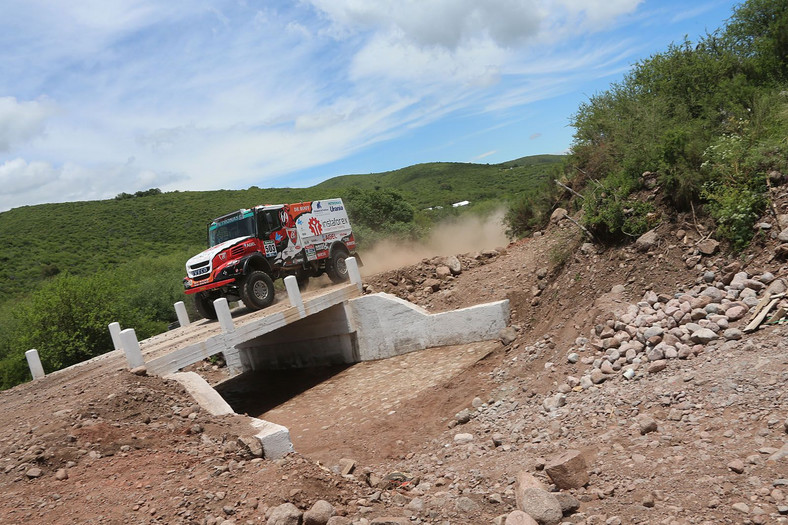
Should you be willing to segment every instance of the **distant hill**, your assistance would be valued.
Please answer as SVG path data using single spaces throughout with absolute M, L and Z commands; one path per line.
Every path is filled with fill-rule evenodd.
M 352 186 L 362 189 L 394 189 L 402 193 L 411 204 L 418 209 L 436 206 L 445 206 L 459 201 L 468 200 L 473 202 L 495 200 L 505 200 L 518 193 L 531 190 L 546 179 L 545 168 L 561 161 L 564 156 L 554 155 L 539 155 L 521 158 L 500 164 L 444 163 L 433 163 L 419 164 L 393 171 L 375 174 L 337 176 L 314 186 L 314 190 L 342 190 Z
M 66 270 L 75 275 L 86 275 L 129 260 L 166 254 L 177 250 L 200 249 L 205 243 L 205 227 L 209 220 L 234 209 L 266 203 L 296 202 L 343 195 L 350 188 L 396 190 L 416 209 L 447 205 L 467 199 L 473 203 L 489 201 L 505 201 L 521 192 L 536 191 L 546 180 L 547 167 L 561 161 L 561 156 L 540 155 L 498 164 L 434 163 L 422 164 L 384 173 L 335 177 L 310 188 L 290 188 L 204 191 L 200 192 L 173 192 L 118 199 L 25 206 L 0 213 L 0 303 L 29 292 L 47 277 Z

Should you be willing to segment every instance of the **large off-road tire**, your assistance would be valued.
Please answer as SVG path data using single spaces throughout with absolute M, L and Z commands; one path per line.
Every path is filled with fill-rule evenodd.
M 326 268 L 326 273 L 331 281 L 338 284 L 346 281 L 350 278 L 346 261 L 348 254 L 341 250 L 336 250 L 331 256 Z
M 194 296 L 194 304 L 197 311 L 203 318 L 215 320 L 218 318 L 213 302 L 214 298 L 208 297 L 201 293 L 196 293 Z
M 273 282 L 270 276 L 262 271 L 252 271 L 240 286 L 242 302 L 250 309 L 257 310 L 265 308 L 273 303 L 275 298 L 275 291 Z

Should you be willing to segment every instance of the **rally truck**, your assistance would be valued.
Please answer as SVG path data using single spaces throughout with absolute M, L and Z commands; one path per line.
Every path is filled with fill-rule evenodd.
M 336 284 L 349 279 L 346 258 L 356 254 L 356 243 L 344 204 L 340 198 L 292 204 L 262 205 L 249 209 L 241 209 L 215 219 L 207 225 L 207 249 L 186 262 L 187 275 L 183 281 L 186 294 L 193 296 L 196 309 L 206 319 L 217 319 L 213 301 L 222 296 L 230 301 L 242 301 L 246 307 L 255 310 L 264 308 L 273 303 L 275 297 L 274 280 L 293 274 L 303 289 L 310 278 L 325 274 Z

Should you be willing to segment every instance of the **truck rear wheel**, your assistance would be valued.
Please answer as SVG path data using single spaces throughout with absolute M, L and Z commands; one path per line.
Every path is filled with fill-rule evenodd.
M 218 317 L 213 303 L 213 299 L 204 295 L 201 293 L 194 294 L 194 304 L 197 311 L 203 318 L 208 319 L 216 320 Z
M 273 282 L 269 275 L 262 271 L 252 271 L 241 285 L 241 296 L 242 300 L 247 307 L 251 309 L 259 310 L 271 305 L 274 301 L 275 297 L 275 291 Z
M 331 255 L 329 264 L 327 266 L 326 273 L 331 281 L 338 284 L 347 281 L 349 278 L 349 274 L 346 261 L 348 254 L 340 250 L 338 250 Z

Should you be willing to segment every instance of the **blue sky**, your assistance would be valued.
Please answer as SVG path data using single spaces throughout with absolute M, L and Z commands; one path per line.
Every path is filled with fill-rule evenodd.
M 73 3 L 48 0 L 0 0 L 0 199 L 0 211 L 37 203 L 103 199 L 154 187 L 167 191 L 285 186 L 304 187 L 337 175 L 386 171 L 422 162 L 445 161 L 497 163 L 528 155 L 565 152 L 572 143 L 571 117 L 581 102 L 621 78 L 634 63 L 688 36 L 691 41 L 721 26 L 732 13 L 733 1 L 569 0 L 299 0 L 287 1 L 81 0 Z

